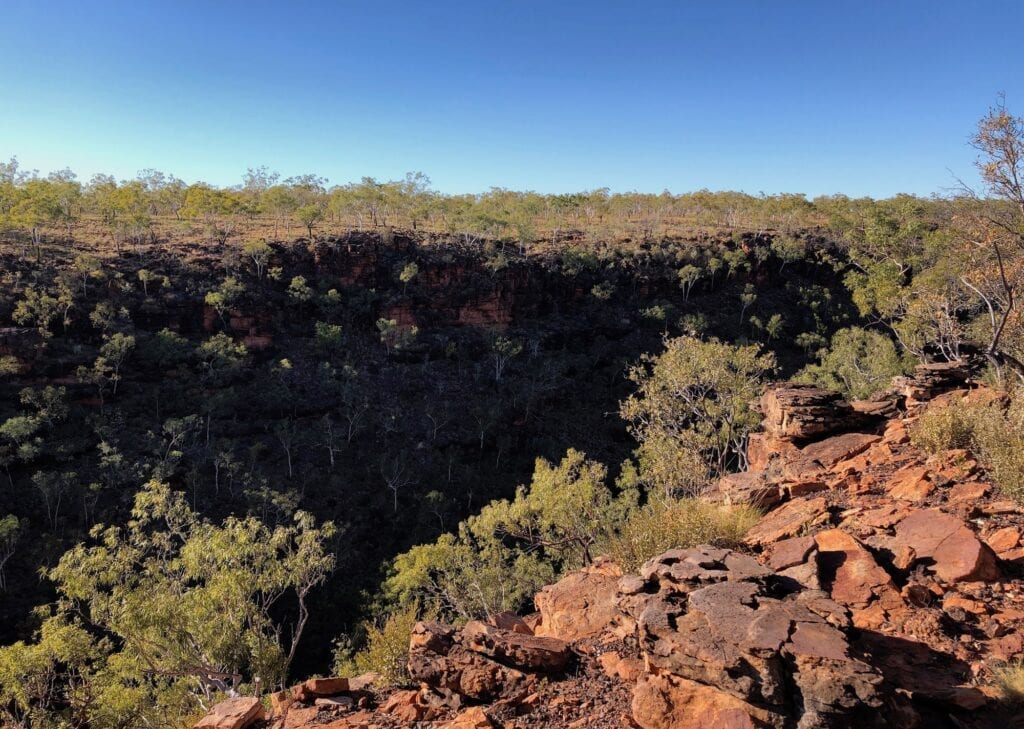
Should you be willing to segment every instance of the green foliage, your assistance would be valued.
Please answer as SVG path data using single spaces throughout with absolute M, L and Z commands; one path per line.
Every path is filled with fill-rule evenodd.
M 183 495 L 158 482 L 150 482 L 137 494 L 131 520 L 123 527 L 95 527 L 92 544 L 80 544 L 65 554 L 47 576 L 55 583 L 59 597 L 54 613 L 44 619 L 36 641 L 0 648 L 0 690 L 18 715 L 53 722 L 77 717 L 92 727 L 173 726 L 222 692 L 241 688 L 259 676 L 265 685 L 281 685 L 308 618 L 306 603 L 309 592 L 326 578 L 335 560 L 323 547 L 334 531 L 331 523 L 316 527 L 311 516 L 298 511 L 293 525 L 271 528 L 254 518 L 229 517 L 219 525 L 202 519 L 188 505 Z M 273 615 L 289 601 L 294 602 L 291 630 L 275 622 Z
M 954 403 L 939 407 L 930 407 L 911 428 L 912 441 L 927 452 L 935 453 L 954 448 L 966 448 L 976 455 L 998 488 L 1009 497 L 1024 504 L 1024 401 L 1018 396 L 1013 397 L 1006 408 L 999 402 Z
M 531 484 L 520 488 L 513 500 L 496 500 L 460 524 L 457 535 L 445 534 L 433 543 L 418 546 L 395 558 L 391 574 L 385 583 L 385 593 L 393 603 L 402 606 L 419 605 L 447 617 L 471 618 L 522 608 L 539 588 L 564 569 L 581 566 L 592 559 L 594 546 L 609 539 L 615 526 L 636 503 L 639 494 L 631 488 L 616 496 L 604 483 L 607 471 L 599 464 L 586 460 L 584 455 L 571 449 L 557 467 L 539 458 Z
M 288 287 L 288 295 L 290 299 L 298 303 L 305 303 L 311 301 L 314 296 L 314 291 L 308 284 L 304 276 L 299 275 L 293 277 Z
M 332 671 L 335 675 L 350 676 L 373 672 L 381 674 L 384 685 L 393 686 L 408 684 L 410 679 L 407 668 L 410 636 L 419 618 L 418 609 L 415 604 L 388 614 L 381 620 L 364 622 L 362 626 L 364 648 L 352 656 L 347 645 L 341 644 L 336 647 Z
M 647 560 L 671 548 L 687 548 L 705 544 L 733 548 L 739 547 L 746 532 L 757 523 L 762 513 L 749 505 L 727 506 L 695 498 L 684 498 L 679 501 L 656 499 L 631 514 L 603 549 L 626 571 L 635 571 Z
M 847 398 L 863 399 L 887 387 L 895 376 L 908 373 L 912 369 L 914 362 L 909 356 L 900 354 L 891 338 L 876 332 L 852 326 L 837 332 L 832 337 L 831 347 L 821 352 L 819 364 L 808 365 L 796 376 L 795 380 L 842 392 Z
M 705 341 L 685 336 L 665 340 L 665 351 L 657 356 L 646 356 L 642 364 L 631 370 L 630 377 L 637 386 L 637 392 L 622 403 L 621 415 L 631 423 L 632 431 L 641 444 L 639 455 L 644 478 L 662 493 L 695 492 L 697 485 L 723 472 L 736 460 L 736 456 L 744 446 L 747 433 L 759 423 L 759 416 L 751 408 L 764 378 L 776 367 L 772 354 L 762 354 L 757 346 L 732 346 L 715 340 Z M 683 468 L 683 463 L 693 463 L 692 454 L 698 454 L 703 463 L 703 473 L 695 466 Z

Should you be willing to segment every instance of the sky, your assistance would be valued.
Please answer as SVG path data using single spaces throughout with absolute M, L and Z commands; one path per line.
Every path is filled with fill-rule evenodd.
M 1009 109 L 1024 116 L 1024 51 L 1019 41 L 1024 5 L 1020 0 L 718 0 L 659 2 L 616 0 L 332 0 L 184 0 L 166 1 L 0 0 L 0 159 L 17 156 L 23 167 L 49 171 L 70 166 L 84 181 L 98 171 L 129 179 L 147 167 L 218 185 L 237 185 L 247 168 L 264 165 L 286 176 L 314 172 L 339 185 L 365 177 L 399 179 L 408 171 L 424 171 L 442 193 L 481 192 L 493 187 L 554 193 L 594 189 L 685 192 L 699 189 L 884 196 L 905 192 L 926 195 L 950 190 L 959 178 L 976 181 L 968 139 L 978 120 L 1003 92 Z

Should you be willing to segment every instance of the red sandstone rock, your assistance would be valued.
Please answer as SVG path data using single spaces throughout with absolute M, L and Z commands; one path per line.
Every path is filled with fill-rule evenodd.
M 783 726 L 781 717 L 706 685 L 668 674 L 649 674 L 641 677 L 634 691 L 632 707 L 632 718 L 643 729 L 760 729 Z
M 837 528 L 817 533 L 814 538 L 818 548 L 817 558 L 822 585 L 829 585 L 832 598 L 843 605 L 860 608 L 865 607 L 873 600 L 879 599 L 883 607 L 896 607 L 902 604 L 895 586 L 887 572 L 879 566 L 869 551 L 852 536 Z
M 745 540 L 749 545 L 764 546 L 783 539 L 796 536 L 809 524 L 827 511 L 827 501 L 821 497 L 795 499 L 770 512 L 747 533 Z
M 806 446 L 801 450 L 801 454 L 805 457 L 815 461 L 825 468 L 829 468 L 844 460 L 849 459 L 862 453 L 874 444 L 880 441 L 881 437 L 877 435 L 860 433 L 846 433 L 839 435 L 833 436 Z
M 839 394 L 812 386 L 794 383 L 784 383 L 767 389 L 759 402 L 764 419 L 764 428 L 769 435 L 780 438 L 801 439 L 823 436 L 852 426 L 859 418 L 850 405 L 843 400 Z
M 193 726 L 197 729 L 245 729 L 265 717 L 264 709 L 258 698 L 250 697 L 239 697 L 226 700 L 216 704 L 206 716 Z
M 1004 527 L 994 532 L 984 539 L 986 543 L 997 555 L 1010 551 L 1019 545 L 1021 538 L 1021 529 L 1014 527 Z
M 535 596 L 535 604 L 542 618 L 535 629 L 536 635 L 553 637 L 569 641 L 598 636 L 613 626 L 618 615 L 615 603 L 617 584 L 622 573 L 618 567 L 609 563 L 602 563 L 580 571 L 571 573 L 555 584 L 547 586 Z
M 909 547 L 913 549 L 918 559 L 924 558 L 932 561 L 930 568 L 939 578 L 948 583 L 976 580 L 984 581 L 998 579 L 999 573 L 992 550 L 977 539 L 972 530 L 957 518 L 937 509 L 926 509 L 912 513 L 898 524 L 893 545 L 894 549 Z

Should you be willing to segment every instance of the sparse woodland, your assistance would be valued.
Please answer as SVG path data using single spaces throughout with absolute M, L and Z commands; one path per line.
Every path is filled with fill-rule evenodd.
M 923 362 L 965 362 L 987 383 L 1013 394 L 1024 381 L 1024 122 L 999 105 L 981 120 L 973 139 L 985 188 L 932 199 L 904 195 L 882 200 L 709 192 L 539 194 L 496 189 L 477 195 L 442 195 L 421 175 L 332 187 L 314 174 L 284 179 L 264 168 L 250 169 L 236 188 L 218 188 L 148 169 L 131 181 L 102 176 L 81 182 L 69 169 L 43 178 L 11 161 L 0 165 L 0 718 L 16 727 L 180 727 L 227 693 L 284 685 L 294 677 L 374 668 L 400 684 L 410 623 L 424 615 L 458 621 L 527 608 L 538 588 L 606 553 L 629 569 L 671 546 L 737 545 L 760 512 L 712 506 L 700 498 L 721 476 L 746 468 L 747 437 L 762 421 L 751 405 L 769 381 L 794 378 L 864 399 Z M 957 443 L 990 460 L 997 483 L 1013 499 L 1024 499 L 1024 468 L 1016 451 L 995 442 L 1024 442 L 1017 401 L 1002 421 L 949 412 L 915 437 L 939 450 Z

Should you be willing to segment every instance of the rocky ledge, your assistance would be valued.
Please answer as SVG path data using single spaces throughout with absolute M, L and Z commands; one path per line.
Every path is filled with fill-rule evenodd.
M 268 713 L 256 699 L 234 699 L 215 708 L 198 726 L 231 729 L 259 726 L 287 729 L 418 726 L 451 729 L 558 727 L 669 729 L 806 729 L 835 727 L 972 728 L 1014 726 L 1014 708 L 1002 702 L 992 684 L 993 667 L 1024 656 L 1023 516 L 1017 504 L 1000 497 L 971 453 L 959 449 L 929 457 L 911 444 L 907 429 L 931 399 L 949 403 L 997 397 L 982 388 L 971 388 L 958 368 L 927 367 L 875 402 L 847 403 L 833 393 L 789 384 L 768 389 L 761 402 L 766 425 L 750 444 L 749 471 L 724 478 L 712 496 L 726 503 L 756 503 L 766 511 L 738 551 L 707 546 L 667 551 L 628 575 L 606 559 L 543 589 L 535 598 L 536 613 L 526 616 L 503 615 L 457 627 L 430 622 L 419 623 L 411 636 L 409 670 L 419 688 L 402 690 L 375 688 L 373 675 L 354 679 L 314 679 L 271 698 Z

